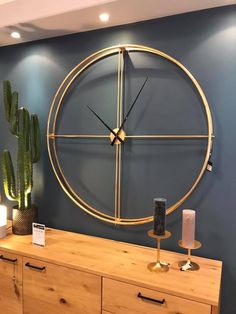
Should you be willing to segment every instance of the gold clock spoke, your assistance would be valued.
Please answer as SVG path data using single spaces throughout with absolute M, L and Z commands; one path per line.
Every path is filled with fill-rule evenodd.
M 115 191 L 114 198 L 115 196 L 114 203 L 114 218 L 116 222 L 118 218 L 118 186 L 119 170 L 119 146 L 121 145 L 116 145 L 115 150 L 116 148 L 115 157 Z
M 121 167 L 122 165 L 121 160 L 121 156 L 122 146 L 120 145 L 118 145 L 118 166 L 119 164 L 118 171 L 118 193 L 117 197 L 118 199 L 117 203 L 118 207 L 117 205 L 118 213 L 117 211 L 118 217 L 118 221 L 120 221 L 121 217 Z
M 117 90 L 117 114 L 116 123 L 118 129 L 120 125 L 122 120 L 123 108 L 123 84 L 124 66 L 124 56 L 125 50 L 126 49 L 122 48 L 118 51 L 118 72 L 117 85 L 118 83 Z
M 116 154 L 115 160 L 116 158 L 115 175 L 115 203 L 114 201 L 115 209 L 115 214 L 114 212 L 115 221 L 120 222 L 121 218 L 121 154 L 122 146 L 120 145 L 116 145 L 116 150 L 115 154 Z
M 175 135 L 171 134 L 172 135 L 168 135 L 162 134 L 164 135 L 128 135 L 124 136 L 127 138 L 142 139 L 199 139 L 203 138 L 207 139 L 210 137 L 207 135 L 198 135 L 200 134 L 184 135 L 179 134 Z M 214 135 L 210 136 L 213 138 L 214 138 Z
M 97 138 L 110 138 L 110 135 L 104 135 L 88 134 L 54 134 L 52 133 L 48 135 L 48 138 L 52 139 L 59 138 L 72 138 L 70 139 L 77 138 L 85 138 L 83 139 L 90 138 L 94 139 Z
M 115 156 L 115 182 L 114 199 L 114 219 L 116 222 L 117 218 L 117 187 L 118 171 L 118 146 L 120 145 L 116 145 L 115 148 L 116 149 Z
M 118 54 L 118 67 L 117 76 L 118 74 L 117 81 L 117 102 L 116 119 L 116 128 L 120 127 L 118 126 L 120 118 L 119 119 L 120 109 L 120 96 L 121 80 L 121 70 L 120 72 L 121 67 L 121 63 L 120 56 L 121 52 L 119 49 Z

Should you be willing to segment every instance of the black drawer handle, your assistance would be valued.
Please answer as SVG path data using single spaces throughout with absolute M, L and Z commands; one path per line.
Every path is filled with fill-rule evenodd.
M 42 271 L 46 269 L 46 267 L 45 266 L 41 267 L 40 267 L 30 264 L 28 261 L 25 265 L 25 266 L 38 270 Z
M 0 259 L 2 259 L 2 260 L 14 263 L 17 262 L 17 257 L 16 259 L 12 259 L 5 257 L 2 255 L 0 255 Z
M 137 296 L 139 298 L 150 301 L 161 304 L 164 304 L 165 303 L 165 299 L 159 300 L 154 299 L 147 297 L 144 296 L 139 292 Z

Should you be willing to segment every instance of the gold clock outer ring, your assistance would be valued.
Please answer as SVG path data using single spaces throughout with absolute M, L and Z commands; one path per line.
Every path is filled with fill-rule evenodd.
M 211 152 L 213 143 L 213 125 L 211 111 L 205 95 L 199 83 L 184 65 L 174 58 L 163 52 L 153 48 L 139 45 L 126 44 L 124 45 L 117 45 L 103 49 L 92 54 L 86 58 L 70 71 L 70 72 L 65 78 L 59 87 L 54 97 L 50 108 L 47 125 L 47 145 L 49 157 L 54 173 L 61 187 L 71 200 L 87 213 L 96 218 L 109 223 L 121 225 L 135 225 L 144 224 L 153 221 L 153 216 L 138 218 L 121 218 L 118 220 L 113 216 L 102 213 L 104 212 L 99 211 L 88 204 L 79 197 L 71 187 L 69 183 L 66 179 L 61 168 L 58 157 L 55 140 L 55 138 L 50 135 L 55 134 L 57 118 L 64 96 L 72 83 L 83 71 L 96 62 L 106 57 L 117 53 L 121 50 L 141 52 L 147 52 L 164 58 L 178 66 L 188 77 L 192 82 L 197 91 L 200 96 L 205 112 L 207 120 L 207 146 L 205 156 L 202 167 L 196 179 L 190 189 L 174 204 L 167 209 L 167 214 L 171 213 L 181 205 L 192 193 L 200 181 L 207 167 Z M 55 110 L 54 119 L 53 116 L 53 110 Z M 53 126 L 51 131 L 51 121 Z M 50 141 L 52 141 L 52 149 L 51 146 Z M 57 105 L 58 98 L 59 100 Z

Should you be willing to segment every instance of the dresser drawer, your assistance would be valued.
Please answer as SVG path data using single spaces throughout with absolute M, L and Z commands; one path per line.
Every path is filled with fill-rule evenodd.
M 29 258 L 23 258 L 23 269 L 24 283 L 23 287 L 24 303 L 24 314 L 47 314 L 51 313 L 60 314 L 76 314 L 80 313 L 87 314 L 101 314 L 101 278 L 98 276 L 61 266 L 56 265 L 35 259 Z
M 17 255 L 6 252 L 0 250 L 0 313 L 9 314 L 23 314 L 22 307 L 22 257 Z
M 103 281 L 103 302 L 102 306 L 104 311 L 107 311 L 116 314 L 160 314 L 204 314 L 211 314 L 211 306 L 206 304 L 196 302 L 185 299 L 156 291 L 139 287 L 134 285 L 124 283 L 110 279 L 104 278 Z

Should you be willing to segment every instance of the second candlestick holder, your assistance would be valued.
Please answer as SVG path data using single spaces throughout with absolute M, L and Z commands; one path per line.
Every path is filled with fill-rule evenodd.
M 169 265 L 167 262 L 161 261 L 160 256 L 160 246 L 161 240 L 163 240 L 168 238 L 171 236 L 171 232 L 167 231 L 165 231 L 165 234 L 160 236 L 155 234 L 153 230 L 149 230 L 148 233 L 149 236 L 156 239 L 157 241 L 157 261 L 151 263 L 147 266 L 150 271 L 159 272 L 167 272 L 169 269 Z
M 179 266 L 181 271 L 194 271 L 199 269 L 200 267 L 197 263 L 193 262 L 191 258 L 191 250 L 193 249 L 197 249 L 201 247 L 201 243 L 200 242 L 195 240 L 194 243 L 195 244 L 191 247 L 188 247 L 184 246 L 182 240 L 179 240 L 178 242 L 179 246 L 188 250 L 187 260 L 186 260 L 179 262 Z

